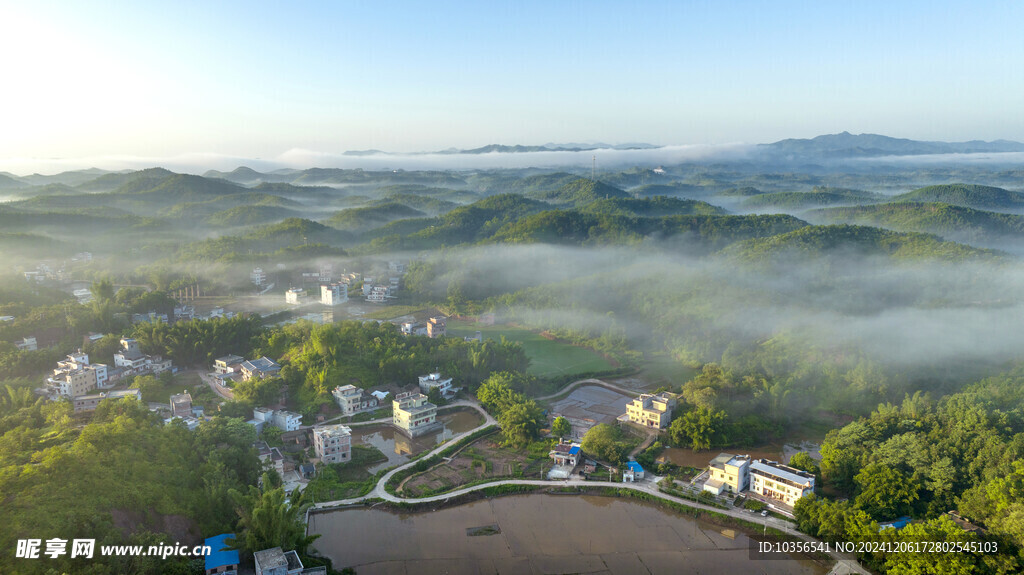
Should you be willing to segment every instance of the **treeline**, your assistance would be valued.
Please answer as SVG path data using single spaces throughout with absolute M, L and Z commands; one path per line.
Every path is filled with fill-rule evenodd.
M 333 401 L 331 393 L 336 386 L 350 384 L 363 388 L 394 385 L 405 386 L 416 383 L 418 377 L 437 370 L 455 379 L 459 386 L 473 390 L 493 372 L 504 371 L 525 372 L 529 361 L 519 344 L 493 341 L 467 342 L 459 338 L 429 338 L 422 336 L 403 336 L 395 325 L 387 323 L 376 324 L 347 321 L 326 325 L 302 322 L 266 332 L 261 339 L 256 353 L 283 360 L 282 379 L 297 390 L 299 403 L 308 410 Z
M 1019 369 L 1001 376 L 989 378 L 937 400 L 919 392 L 909 396 L 899 405 L 884 403 L 870 415 L 829 433 L 821 448 L 821 473 L 826 486 L 850 497 L 849 502 L 839 503 L 819 498 L 797 504 L 797 516 L 803 530 L 833 540 L 873 540 L 894 536 L 867 526 L 906 514 L 920 522 L 900 531 L 898 538 L 936 535 L 931 540 L 961 540 L 970 536 L 941 517 L 952 510 L 987 530 L 983 538 L 999 543 L 999 554 L 966 555 L 955 560 L 966 561 L 973 573 L 1013 573 L 1024 567 L 1017 552 L 1024 544 L 1024 479 L 1024 371 Z M 878 566 L 893 569 L 897 563 L 914 559 L 875 554 L 867 558 Z M 937 563 L 933 573 L 959 573 Z
M 238 517 L 230 490 L 244 491 L 258 479 L 262 467 L 251 444 L 256 439 L 253 428 L 240 419 L 215 418 L 202 424 L 195 433 L 178 424 L 165 425 L 139 401 L 127 400 L 102 402 L 87 425 L 77 426 L 70 402 L 36 402 L 0 416 L 0 492 L 17 496 L 0 499 L 0 511 L 5 527 L 0 532 L 0 544 L 11 551 L 0 556 L 0 571 L 23 573 L 192 573 L 186 560 L 174 559 L 99 556 L 99 546 L 123 544 L 155 545 L 161 542 L 199 544 L 204 537 L 233 530 Z M 68 555 L 34 560 L 13 559 L 17 540 L 26 538 L 95 539 L 97 555 L 92 560 L 70 559 Z

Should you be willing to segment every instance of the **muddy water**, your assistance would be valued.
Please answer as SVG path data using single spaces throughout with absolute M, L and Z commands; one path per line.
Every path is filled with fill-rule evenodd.
M 790 457 L 800 451 L 806 451 L 815 459 L 820 460 L 820 444 L 807 440 L 777 445 L 773 444 L 752 448 L 733 448 L 722 450 L 702 451 L 694 452 L 690 449 L 669 447 L 665 449 L 659 457 L 666 457 L 668 461 L 676 465 L 693 467 L 700 469 L 707 467 L 712 459 L 722 452 L 750 455 L 754 459 L 762 458 L 787 463 Z
M 352 428 L 352 444 L 366 444 L 374 446 L 388 457 L 388 461 L 366 469 L 371 473 L 406 462 L 411 456 L 431 448 L 441 442 L 451 438 L 455 434 L 462 433 L 473 429 L 483 422 L 483 417 L 473 410 L 444 411 L 437 419 L 444 425 L 441 429 L 413 439 L 398 432 L 389 425 L 378 425 Z
M 567 495 L 523 495 L 494 498 L 433 512 L 406 514 L 363 508 L 310 515 L 309 534 L 322 534 L 313 546 L 333 560 L 335 568 L 355 567 L 360 575 L 403 573 L 590 573 L 632 574 L 720 573 L 825 574 L 825 568 L 805 560 L 788 559 L 754 562 L 749 559 L 747 535 L 722 528 L 650 504 L 613 498 Z M 501 533 L 487 536 L 466 536 L 469 528 L 497 525 Z

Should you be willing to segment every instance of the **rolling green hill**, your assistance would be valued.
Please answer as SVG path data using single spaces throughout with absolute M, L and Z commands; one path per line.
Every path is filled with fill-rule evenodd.
M 1024 240 L 1024 216 L 978 210 L 965 207 L 939 203 L 897 202 L 893 203 L 851 207 L 825 208 L 808 212 L 807 216 L 809 220 L 833 223 L 847 223 L 882 227 L 898 231 L 931 233 L 958 242 L 985 245 L 994 245 L 1010 239 Z
M 1024 194 L 1010 191 L 997 187 L 963 184 L 951 184 L 924 187 L 910 192 L 892 197 L 891 201 L 924 202 L 937 202 L 984 210 L 999 210 L 1004 211 L 1024 209 Z
M 976 248 L 953 242 L 945 241 L 931 234 L 896 232 L 872 227 L 847 225 L 831 225 L 827 226 L 809 226 L 789 233 L 744 241 L 726 248 L 722 253 L 730 258 L 751 263 L 770 264 L 785 261 L 809 260 L 820 257 L 885 256 L 897 259 L 931 259 L 957 261 L 975 258 L 989 258 L 1000 257 L 998 252 Z
M 629 194 L 622 190 L 597 181 L 580 178 L 576 178 L 555 190 L 532 192 L 526 195 L 532 198 L 562 204 L 571 204 L 580 205 L 607 198 L 630 198 Z
M 782 192 L 766 193 L 750 196 L 741 204 L 744 209 L 759 210 L 774 208 L 782 209 L 799 210 L 825 206 L 873 203 L 884 200 L 886 196 L 864 191 L 835 188 L 817 187 L 809 192 Z
M 211 226 L 224 227 L 246 226 L 279 221 L 293 217 L 297 217 L 298 213 L 292 210 L 276 207 L 260 205 L 242 205 L 214 213 L 202 220 Z
M 632 215 L 646 217 L 659 217 L 671 215 L 723 215 L 729 212 L 721 208 L 701 201 L 673 198 L 662 196 L 655 196 L 646 198 L 635 199 L 629 198 L 599 199 L 580 208 L 581 212 L 597 214 L 616 215 Z
M 388 202 L 378 205 L 344 210 L 336 213 L 326 220 L 325 223 L 335 228 L 358 233 L 379 227 L 390 222 L 402 219 L 423 217 L 424 213 L 413 208 L 394 202 Z

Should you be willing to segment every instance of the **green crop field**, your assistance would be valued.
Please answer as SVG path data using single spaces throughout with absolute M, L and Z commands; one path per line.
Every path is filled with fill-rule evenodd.
M 454 336 L 472 336 L 477 331 L 481 331 L 484 339 L 500 340 L 503 335 L 507 340 L 521 343 L 530 361 L 529 373 L 539 377 L 549 377 L 568 374 L 592 372 L 611 369 L 612 365 L 604 358 L 592 350 L 572 345 L 564 342 L 549 340 L 530 330 L 506 325 L 483 326 L 472 322 L 456 320 L 449 320 L 447 324 L 447 334 Z

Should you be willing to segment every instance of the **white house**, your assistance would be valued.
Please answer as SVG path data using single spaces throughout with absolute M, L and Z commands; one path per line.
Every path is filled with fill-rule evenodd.
M 323 305 L 334 306 L 348 301 L 348 285 L 344 283 L 332 283 L 320 285 L 321 293 L 321 302 Z
M 287 290 L 285 295 L 286 303 L 294 305 L 298 305 L 305 302 L 307 295 L 304 289 L 294 287 Z
M 443 396 L 454 395 L 454 391 L 452 388 L 452 377 L 443 378 L 439 372 L 435 372 L 424 376 L 418 376 L 420 391 L 426 394 L 432 389 L 437 389 Z

